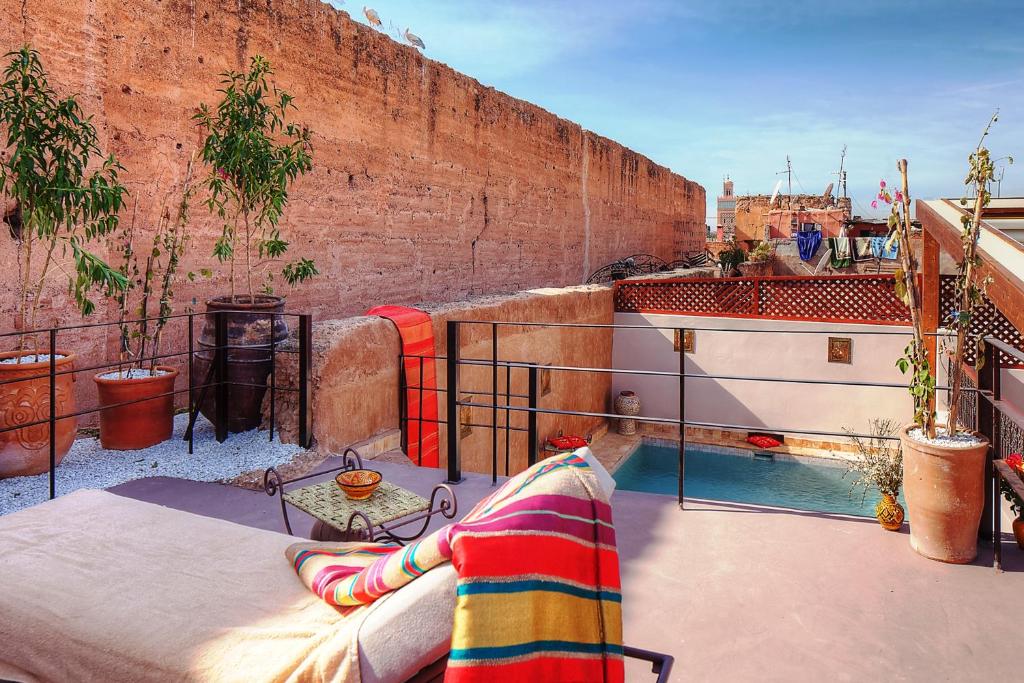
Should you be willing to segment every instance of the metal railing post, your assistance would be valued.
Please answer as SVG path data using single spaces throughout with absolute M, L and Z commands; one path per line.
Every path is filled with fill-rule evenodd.
M 55 497 L 56 442 L 56 415 L 57 411 L 56 398 L 56 341 L 57 329 L 52 327 L 49 331 L 49 417 L 48 421 L 49 433 L 49 497 L 52 501 Z
M 421 354 L 418 358 L 418 407 L 419 405 L 418 413 L 417 440 L 418 446 L 417 465 L 422 466 L 423 437 L 424 411 L 424 358 Z
M 498 459 L 498 352 L 498 326 L 495 321 L 491 326 L 492 360 L 491 366 L 492 372 L 492 464 L 492 485 L 495 485 L 497 481 Z
M 310 385 L 310 377 L 312 369 L 312 314 L 301 314 L 299 318 L 299 398 L 298 402 L 299 418 L 299 443 L 304 448 L 309 448 L 311 444 L 312 434 Z
M 446 403 L 447 411 L 447 478 L 446 483 L 455 484 L 462 482 L 460 455 L 460 434 L 461 430 L 458 401 L 459 385 L 459 321 L 448 320 L 447 324 L 446 337 L 446 363 L 447 385 Z
M 993 487 L 990 479 L 993 475 L 993 460 L 999 452 L 996 402 L 1000 400 L 999 374 L 1000 354 L 992 344 L 985 344 L 982 368 L 978 372 L 978 393 L 976 399 L 977 428 L 979 432 L 989 440 L 990 448 L 986 456 L 985 475 L 985 504 L 979 531 L 979 537 L 984 540 L 991 540 L 994 528 L 993 519 L 1000 511 L 997 495 L 993 495 Z
M 271 443 L 274 439 L 276 419 L 276 336 L 274 332 L 276 318 L 274 313 L 269 313 L 270 325 L 270 360 L 271 364 L 270 377 L 270 398 L 269 435 L 268 439 Z
M 679 374 L 678 378 L 679 392 L 679 424 L 680 436 L 678 450 L 679 471 L 678 476 L 678 504 L 680 509 L 684 509 L 685 452 L 686 432 L 685 403 L 685 328 L 678 331 L 680 343 L 679 350 Z
M 227 313 L 223 311 L 216 311 L 215 316 L 215 340 L 216 350 L 214 356 L 216 387 L 215 432 L 216 440 L 222 444 L 227 438 L 228 434 L 228 401 L 229 387 L 227 379 L 228 336 L 227 329 Z
M 188 383 L 188 395 L 189 427 L 187 431 L 186 437 L 188 441 L 188 455 L 194 455 L 194 430 L 192 427 L 195 417 L 194 412 L 198 412 L 198 406 L 195 405 L 194 392 L 194 371 L 193 367 L 194 349 L 194 314 L 190 311 L 188 315 L 188 357 L 187 361 Z
M 530 365 L 528 369 L 528 405 L 531 410 L 528 413 L 528 466 L 534 465 L 538 460 L 538 435 L 537 418 L 538 414 L 535 409 L 538 408 L 538 369 L 536 365 Z
M 398 401 L 399 417 L 400 439 L 400 447 L 403 453 L 408 455 L 409 451 L 409 442 L 407 438 L 408 427 L 407 422 L 407 379 L 405 367 L 405 358 L 401 351 L 398 357 L 399 376 Z

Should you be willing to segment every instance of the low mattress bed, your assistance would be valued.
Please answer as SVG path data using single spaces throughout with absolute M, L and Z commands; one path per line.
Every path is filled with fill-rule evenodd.
M 27 681 L 340 681 L 404 681 L 448 652 L 455 601 L 455 571 L 446 564 L 373 604 L 343 611 L 324 603 L 304 587 L 285 558 L 284 549 L 296 541 L 294 537 L 191 514 L 98 491 L 80 491 L 0 519 L 0 680 Z

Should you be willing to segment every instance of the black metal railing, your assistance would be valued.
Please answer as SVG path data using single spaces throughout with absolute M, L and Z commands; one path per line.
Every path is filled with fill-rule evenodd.
M 1012 368 L 1019 368 L 1024 362 L 1024 352 L 994 337 L 987 337 L 984 346 L 984 361 L 977 373 L 977 407 L 974 424 L 963 424 L 975 429 L 989 439 L 991 444 L 987 460 L 987 470 L 990 478 L 986 493 L 986 505 L 982 523 L 982 536 L 992 538 L 994 554 L 994 563 L 998 570 L 1001 566 L 1001 501 L 1000 484 L 1002 476 L 994 461 L 1004 459 L 1010 454 L 1024 452 L 1024 413 L 1003 399 L 1002 392 L 1003 372 L 1007 364 Z
M 224 442 L 228 435 L 227 415 L 228 393 L 231 386 L 258 386 L 228 379 L 228 351 L 255 348 L 255 345 L 229 344 L 227 330 L 228 316 L 243 315 L 268 318 L 270 322 L 270 373 L 267 388 L 270 393 L 269 408 L 269 441 L 274 439 L 277 416 L 277 391 L 298 393 L 298 440 L 301 447 L 310 447 L 312 436 L 309 377 L 312 365 L 312 316 L 308 314 L 233 310 L 219 310 L 200 313 L 192 312 L 163 316 L 166 321 L 187 320 L 187 349 L 125 360 L 120 360 L 58 370 L 58 360 L 62 353 L 59 342 L 60 335 L 77 332 L 153 322 L 162 318 L 154 317 L 123 321 L 89 323 L 0 333 L 0 339 L 23 338 L 46 339 L 45 349 L 37 342 L 26 351 L 30 354 L 49 356 L 46 372 L 2 380 L 0 385 L 46 380 L 48 387 L 48 403 L 45 417 L 25 420 L 12 420 L 8 414 L 0 414 L 0 434 L 48 424 L 49 476 L 49 498 L 56 497 L 56 435 L 58 422 L 143 402 L 187 394 L 189 421 L 184 438 L 188 443 L 188 454 L 194 451 L 194 426 L 208 391 L 215 391 L 216 414 L 213 420 L 217 442 Z M 188 387 L 150 395 L 135 400 L 104 404 L 57 414 L 57 379 L 103 370 L 141 366 L 159 361 L 183 358 Z M 277 384 L 277 355 L 284 353 L 298 356 L 298 387 Z M 297 349 L 281 349 L 273 334 L 274 322 L 286 318 L 297 319 Z M 214 320 L 215 344 L 196 349 L 195 322 L 196 316 Z M 194 359 L 197 355 L 213 351 L 213 357 L 208 374 L 197 382 Z
M 507 431 L 509 419 L 502 423 L 492 417 L 499 414 L 527 414 L 527 465 L 533 465 L 539 458 L 540 446 L 537 428 L 537 416 L 541 414 L 616 419 L 623 416 L 613 413 L 540 407 L 538 401 L 538 377 L 540 371 L 576 373 L 597 373 L 674 378 L 679 386 L 679 418 L 638 415 L 630 418 L 643 422 L 676 426 L 680 434 L 678 451 L 679 463 L 678 504 L 684 508 L 686 427 L 697 427 L 746 432 L 764 432 L 766 427 L 719 422 L 699 421 L 686 417 L 687 380 L 712 380 L 879 388 L 906 391 L 907 383 L 807 378 L 787 378 L 730 374 L 709 374 L 685 372 L 685 352 L 679 351 L 679 369 L 673 372 L 669 371 L 550 365 L 532 362 L 500 360 L 497 353 L 498 330 L 503 327 L 541 327 L 583 329 L 673 331 L 683 339 L 687 330 L 725 333 L 819 335 L 835 335 L 835 330 L 803 330 L 764 328 L 745 329 L 685 326 L 675 326 L 454 320 L 447 323 L 447 352 L 443 358 L 433 357 L 446 363 L 446 387 L 438 390 L 445 394 L 446 418 L 437 422 L 444 425 L 447 432 L 447 482 L 456 484 L 462 480 L 461 451 L 459 434 L 462 424 L 459 408 L 466 406 L 491 411 L 492 423 L 473 426 Z M 460 352 L 460 328 L 466 325 L 486 325 L 491 327 L 492 354 L 490 358 L 462 358 Z M 491 367 L 491 391 L 467 392 L 460 387 L 460 368 L 468 366 Z M 801 428 L 773 428 L 769 430 L 774 433 L 847 438 L 854 436 L 871 439 L 874 435 Z M 843 336 L 910 336 L 910 330 L 843 330 Z M 528 392 L 524 395 L 511 393 L 511 375 L 512 371 L 526 371 Z M 498 471 L 497 440 L 492 438 L 491 479 L 496 482 Z M 491 404 L 464 401 L 460 396 L 472 393 L 490 395 Z M 500 368 L 506 372 L 506 391 L 501 392 L 495 379 Z M 526 405 L 515 405 L 511 398 L 526 399 Z M 964 393 L 970 394 L 982 391 L 967 386 Z M 900 437 L 893 435 L 884 438 L 895 441 Z M 938 386 L 937 390 L 948 390 L 949 386 Z

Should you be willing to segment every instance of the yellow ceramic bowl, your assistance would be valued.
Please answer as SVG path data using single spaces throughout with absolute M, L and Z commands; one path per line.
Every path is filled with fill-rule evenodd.
M 364 500 L 370 497 L 380 484 L 382 480 L 382 476 L 378 471 L 362 469 L 340 472 L 335 478 L 336 482 L 349 499 L 356 500 Z

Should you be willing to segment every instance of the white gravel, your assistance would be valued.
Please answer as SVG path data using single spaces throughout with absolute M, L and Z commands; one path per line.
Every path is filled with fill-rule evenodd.
M 160 476 L 208 482 L 230 479 L 244 472 L 263 469 L 287 462 L 303 450 L 297 445 L 283 444 L 276 438 L 270 443 L 268 432 L 255 430 L 231 435 L 222 445 L 216 442 L 213 425 L 200 416 L 197 422 L 194 437 L 194 454 L 189 456 L 187 444 L 182 438 L 188 422 L 188 414 L 180 414 L 175 417 L 174 437 L 148 449 L 136 451 L 109 451 L 102 448 L 98 438 L 78 438 L 56 471 L 56 489 L 59 496 L 80 489 L 102 489 L 136 479 Z M 48 474 L 0 480 L 0 516 L 47 500 L 49 495 Z
M 152 371 L 148 369 L 131 368 L 124 370 L 117 370 L 98 376 L 102 379 L 137 379 L 161 376 L 169 373 L 169 371 L 163 370 L 158 370 Z
M 961 432 L 951 436 L 947 434 L 947 430 L 939 427 L 936 431 L 936 439 L 928 439 L 921 428 L 915 428 L 906 433 L 916 441 L 927 444 L 950 448 L 967 448 L 976 446 L 983 441 L 971 433 Z
M 37 355 L 32 355 L 16 356 L 0 360 L 0 364 L 7 364 L 11 365 L 18 364 L 23 364 L 39 362 L 48 362 L 50 359 L 50 354 L 39 354 Z M 65 356 L 57 353 L 56 358 L 64 358 Z

